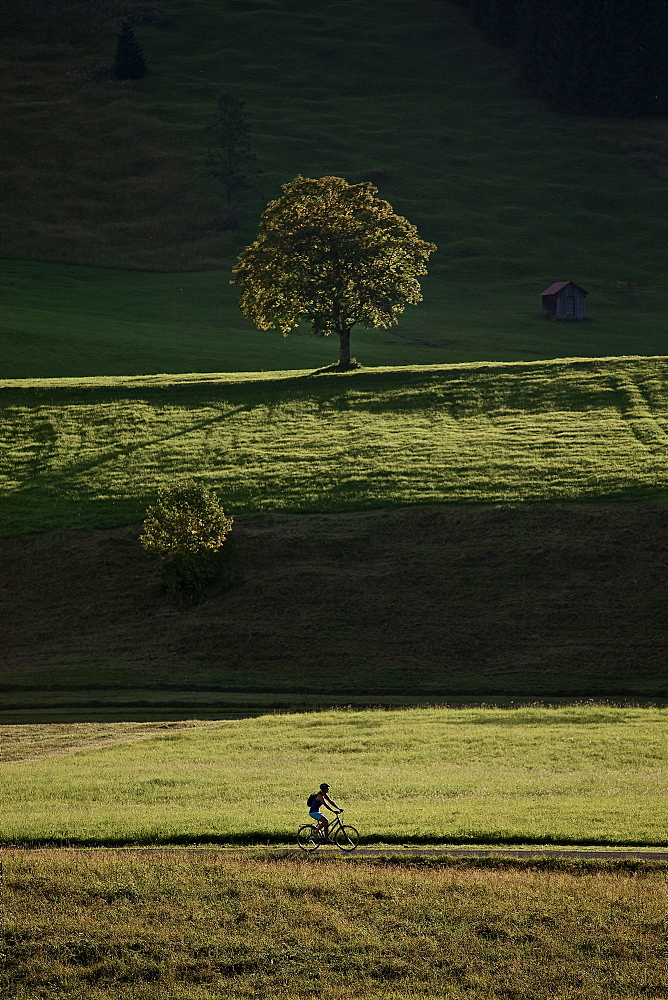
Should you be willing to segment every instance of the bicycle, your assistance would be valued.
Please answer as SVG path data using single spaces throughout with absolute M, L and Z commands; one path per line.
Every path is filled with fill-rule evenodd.
M 342 823 L 340 816 L 344 810 L 340 810 L 336 815 L 336 819 L 330 823 L 327 838 L 322 831 L 317 831 L 316 824 L 306 824 L 300 827 L 297 833 L 297 842 L 300 848 L 307 852 L 315 851 L 323 844 L 329 844 L 337 846 L 341 851 L 352 851 L 357 848 L 360 838 L 359 832 L 353 827 Z

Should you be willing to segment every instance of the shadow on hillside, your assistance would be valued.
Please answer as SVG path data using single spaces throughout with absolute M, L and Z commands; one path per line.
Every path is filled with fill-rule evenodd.
M 435 696 L 426 695 L 391 699 L 381 695 L 365 698 L 357 693 L 353 696 L 329 698 L 316 692 L 308 697 L 308 703 L 285 700 L 254 705 L 237 705 L 225 703 L 202 706 L 194 704 L 181 706 L 177 701 L 153 705 L 147 701 L 110 705 L 102 700 L 51 707 L 44 704 L 32 704 L 28 700 L 0 709 L 0 725 L 45 725 L 50 724 L 175 722 L 186 721 L 226 721 L 259 718 L 269 715 L 296 715 L 322 711 L 343 710 L 363 711 L 384 709 L 394 711 L 416 708 L 462 709 L 485 708 L 562 708 L 586 706 L 649 708 L 668 708 L 668 698 L 648 695 L 593 696 L 589 694 L 558 696 L 503 695 L 499 696 L 451 695 Z M 0 685 L 0 693 L 12 693 L 18 689 L 11 685 Z M 41 689 L 25 687 L 22 691 L 37 690 L 44 693 Z M 568 718 L 563 724 L 572 725 L 574 719 Z M 551 725 L 558 725 L 560 720 L 555 718 Z M 496 725 L 502 724 L 503 720 L 496 720 Z
M 56 476 L 43 475 L 38 486 L 26 485 L 0 498 L 0 541 L 22 535 L 33 535 L 82 529 L 107 530 L 140 522 L 145 513 L 146 501 L 139 498 L 125 499 L 71 496 L 56 490 Z M 398 503 L 377 498 L 360 496 L 358 479 L 352 478 L 330 488 L 324 500 L 305 504 L 300 508 L 287 505 L 280 508 L 276 516 L 288 517 L 309 514 L 371 513 L 387 510 L 404 510 L 408 504 L 403 500 Z M 522 500 L 522 506 L 540 508 L 556 503 L 566 504 L 573 503 L 590 505 L 662 500 L 668 498 L 668 488 L 654 486 L 625 484 L 616 489 L 555 500 Z M 459 497 L 444 497 L 440 502 L 431 499 L 411 503 L 412 508 L 457 509 L 467 504 Z M 262 513 L 258 510 L 241 510 L 241 514 L 252 517 Z M 491 499 L 489 508 L 501 505 L 503 501 Z

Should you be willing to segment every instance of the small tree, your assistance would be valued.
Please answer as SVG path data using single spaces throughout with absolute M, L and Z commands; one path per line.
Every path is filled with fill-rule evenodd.
M 147 72 L 147 67 L 142 48 L 137 41 L 133 30 L 129 23 L 124 22 L 117 43 L 113 69 L 114 77 L 119 80 L 135 80 L 143 78 Z
M 252 175 L 257 171 L 256 158 L 251 150 L 249 137 L 250 125 L 243 101 L 229 94 L 222 94 L 218 99 L 216 112 L 206 131 L 208 149 L 206 163 L 209 176 L 220 182 L 225 202 L 225 212 L 223 223 L 225 227 L 231 229 L 238 225 L 238 205 L 241 192 L 249 187 Z
M 414 225 L 395 213 L 389 203 L 375 197 L 377 190 L 370 182 L 350 184 L 340 177 L 306 178 L 299 176 L 283 187 L 284 195 L 268 205 L 262 216 L 258 238 L 240 255 L 232 281 L 241 287 L 240 311 L 262 329 L 279 328 L 285 335 L 302 320 L 309 322 L 313 331 L 321 335 L 339 334 L 339 369 L 351 368 L 350 341 L 352 326 L 388 327 L 396 323 L 406 304 L 417 304 L 422 298 L 417 276 L 426 273 L 426 262 L 436 245 L 421 240 Z
M 208 574 L 211 558 L 222 546 L 233 526 L 233 519 L 226 516 L 216 496 L 195 481 L 186 481 L 159 488 L 157 502 L 148 509 L 139 541 L 147 551 L 161 559 L 163 582 L 168 590 L 174 593 L 190 593 L 193 597 L 201 594 Z

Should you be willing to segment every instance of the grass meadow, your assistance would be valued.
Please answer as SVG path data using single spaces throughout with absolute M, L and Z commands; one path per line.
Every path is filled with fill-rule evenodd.
M 158 485 L 178 477 L 194 476 L 219 492 L 229 513 L 338 511 L 398 505 L 457 502 L 475 503 L 653 497 L 666 492 L 666 358 L 624 358 L 522 364 L 389 369 L 351 375 L 314 377 L 312 372 L 122 380 L 7 382 L 2 390 L 1 516 L 4 534 L 57 528 L 119 525 L 140 520 Z
M 72 1000 L 215 1000 L 223 995 L 234 1000 L 261 996 L 298 1000 L 322 993 L 336 1000 L 577 1000 L 610 1000 L 665 996 L 667 880 L 664 871 L 554 871 L 477 870 L 469 865 L 392 867 L 384 863 L 240 860 L 205 854 L 158 853 L 145 857 L 130 854 L 8 851 L 5 855 L 4 925 L 7 960 L 1 975 L 7 1000 L 47 997 Z
M 580 844 L 652 846 L 668 845 L 667 747 L 666 710 L 583 705 L 558 708 L 492 709 L 422 709 L 387 711 L 333 711 L 203 723 L 125 734 L 127 741 L 106 746 L 114 727 L 102 736 L 91 726 L 74 727 L 68 747 L 48 747 L 39 727 L 2 727 L 1 753 L 5 756 L 0 841 L 6 845 L 95 846 L 150 844 L 268 845 L 294 843 L 295 830 L 306 819 L 305 797 L 322 781 L 331 782 L 333 798 L 346 810 L 346 817 L 370 844 Z
M 0 380 L 134 375 L 191 372 L 264 372 L 323 368 L 339 356 L 335 339 L 315 336 L 306 328 L 284 337 L 277 331 L 260 332 L 239 314 L 229 272 L 217 270 L 165 273 L 9 260 L 1 260 L 0 271 L 3 293 L 2 337 L 0 341 Z M 423 303 L 406 309 L 398 326 L 385 330 L 353 329 L 352 351 L 366 367 L 489 361 L 529 361 L 552 358 L 666 354 L 664 315 L 667 299 L 660 290 L 614 287 L 592 291 L 588 300 L 591 323 L 551 323 L 541 319 L 539 293 L 545 286 L 541 276 L 515 284 L 482 277 L 477 281 L 425 281 Z

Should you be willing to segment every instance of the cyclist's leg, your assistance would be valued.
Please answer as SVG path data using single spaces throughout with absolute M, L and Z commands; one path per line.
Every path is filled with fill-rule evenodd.
M 328 823 L 326 818 L 321 812 L 317 811 L 313 811 L 308 814 L 313 820 L 317 821 L 317 825 L 316 832 L 320 832 L 324 830 L 325 838 L 327 835 L 328 827 Z

